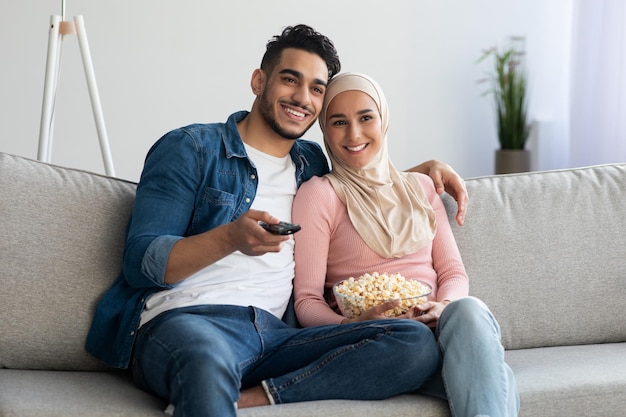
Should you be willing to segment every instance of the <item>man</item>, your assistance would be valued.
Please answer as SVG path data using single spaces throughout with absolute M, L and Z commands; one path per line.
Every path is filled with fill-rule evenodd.
M 318 144 L 299 139 L 317 119 L 327 83 L 341 68 L 333 43 L 306 25 L 285 28 L 282 34 L 270 40 L 260 68 L 252 73 L 251 88 L 256 97 L 250 111 L 235 112 L 226 122 L 189 126 L 167 133 L 148 151 L 127 233 L 122 273 L 99 303 L 87 341 L 87 350 L 113 367 L 131 367 L 137 385 L 171 402 L 175 416 L 235 416 L 237 407 L 332 398 L 361 399 L 381 399 L 416 389 L 437 369 L 440 358 L 432 333 L 423 324 L 406 320 L 387 320 L 349 325 L 296 329 L 281 321 L 291 295 L 294 266 L 292 237 L 271 234 L 260 226 L 260 221 L 272 224 L 291 219 L 291 206 L 297 187 L 312 176 L 326 174 L 329 166 Z M 439 181 L 457 186 L 451 188 L 463 210 L 466 196 L 462 180 L 444 164 L 432 162 L 417 168 L 425 170 L 432 166 Z M 417 354 L 413 346 L 424 346 Z

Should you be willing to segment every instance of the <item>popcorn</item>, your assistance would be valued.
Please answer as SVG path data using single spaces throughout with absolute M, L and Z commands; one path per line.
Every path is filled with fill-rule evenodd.
M 390 275 L 386 273 L 380 274 L 376 272 L 370 274 L 364 274 L 357 279 L 351 277 L 336 284 L 333 288 L 336 298 L 343 315 L 349 318 L 357 317 L 365 311 L 384 302 L 395 299 L 401 299 L 400 304 L 395 308 L 384 313 L 388 317 L 398 316 L 407 312 L 412 306 L 426 301 L 428 296 L 431 292 L 431 287 L 427 284 L 417 280 L 408 280 L 399 273 Z

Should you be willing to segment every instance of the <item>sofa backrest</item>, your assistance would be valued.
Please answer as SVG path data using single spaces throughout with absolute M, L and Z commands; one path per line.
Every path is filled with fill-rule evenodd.
M 125 229 L 134 200 L 135 183 L 77 170 L 59 167 L 0 152 L 0 368 L 84 370 L 94 370 L 105 368 L 84 350 L 85 339 L 97 300 L 110 285 L 120 271 Z
M 626 290 L 626 163 L 573 169 L 474 178 L 466 181 L 470 203 L 464 226 L 458 227 L 454 221 L 457 206 L 449 196 L 443 195 L 450 219 L 470 280 L 470 294 L 479 297 L 489 305 L 500 324 L 505 348 L 512 349 L 564 345 L 626 341 L 626 322 L 623 313 Z
M 549 172 L 506 175 L 468 179 L 466 183 L 471 200 L 464 227 L 458 227 L 453 218 L 457 206 L 448 195 L 443 196 L 457 241 L 470 278 L 470 293 L 488 303 L 501 326 L 504 346 L 508 349 L 577 344 L 626 341 L 626 322 L 621 311 L 626 290 L 626 165 L 601 166 Z M 84 343 L 96 303 L 119 273 L 126 225 L 134 200 L 136 184 L 84 171 L 60 167 L 0 152 L 0 368 L 82 370 L 97 370 L 106 368 L 84 351 Z

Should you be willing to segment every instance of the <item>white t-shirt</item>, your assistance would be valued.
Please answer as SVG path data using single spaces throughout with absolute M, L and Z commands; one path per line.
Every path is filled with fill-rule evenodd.
M 292 290 L 292 282 L 294 275 L 294 241 L 292 235 L 279 253 L 268 253 L 261 256 L 249 256 L 237 251 L 199 271 L 170 289 L 158 292 L 150 296 L 142 313 L 140 325 L 144 324 L 164 311 L 181 307 L 209 304 L 227 304 L 243 306 L 253 305 L 270 312 L 280 318 L 285 312 Z M 297 188 L 295 177 L 295 166 L 289 155 L 281 158 L 271 156 L 246 145 L 246 151 L 257 169 L 259 183 L 256 196 L 252 205 L 253 209 L 266 211 L 283 221 L 291 221 L 292 204 Z

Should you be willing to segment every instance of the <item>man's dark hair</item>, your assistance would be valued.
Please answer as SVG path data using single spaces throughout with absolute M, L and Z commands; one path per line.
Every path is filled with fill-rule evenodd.
M 307 25 L 300 24 L 295 26 L 289 26 L 284 29 L 281 35 L 278 35 L 269 40 L 266 46 L 266 51 L 261 62 L 261 69 L 267 73 L 271 73 L 274 68 L 280 60 L 282 52 L 286 49 L 293 48 L 316 54 L 324 60 L 328 69 L 329 80 L 340 71 L 341 67 L 340 61 L 336 50 L 331 40 Z

